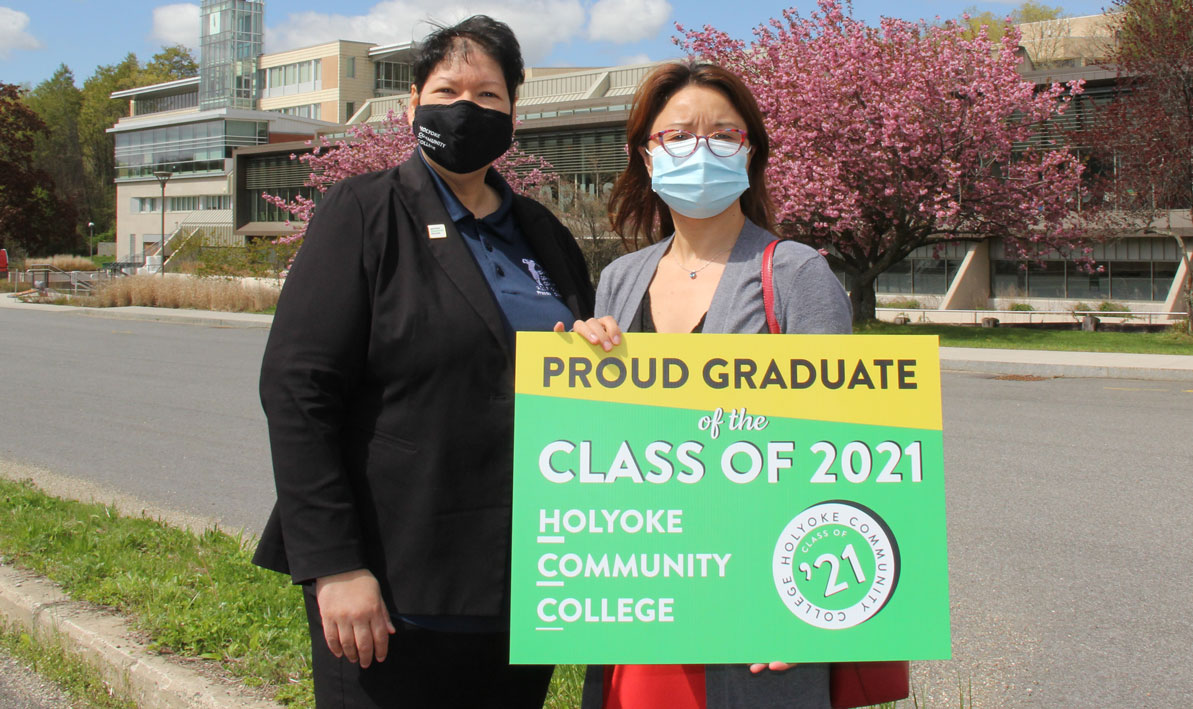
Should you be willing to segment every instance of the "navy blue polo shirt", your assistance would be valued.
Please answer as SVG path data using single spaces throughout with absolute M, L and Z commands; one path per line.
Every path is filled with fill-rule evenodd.
M 486 175 L 486 183 L 498 191 L 501 201 L 496 211 L 479 220 L 463 205 L 443 180 L 423 159 L 424 164 L 431 176 L 450 218 L 468 246 L 498 302 L 513 347 L 515 331 L 550 331 L 557 322 L 563 321 L 570 331 L 574 316 L 563 302 L 556 286 L 540 265 L 523 236 L 512 213 L 513 191 L 493 168 Z M 416 616 L 402 615 L 401 620 L 417 626 L 441 632 L 499 632 L 508 630 L 508 619 L 502 618 L 467 616 Z
M 486 183 L 497 191 L 501 201 L 496 211 L 478 220 L 459 200 L 424 158 L 424 164 L 430 173 L 449 216 L 466 243 L 497 301 L 512 345 L 515 331 L 550 331 L 557 322 L 563 322 L 570 331 L 574 316 L 562 301 L 560 292 L 527 243 L 513 215 L 513 191 L 494 169 L 489 169 L 485 177 Z

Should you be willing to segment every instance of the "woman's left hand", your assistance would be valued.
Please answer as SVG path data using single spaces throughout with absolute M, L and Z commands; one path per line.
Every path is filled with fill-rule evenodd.
M 771 662 L 769 663 L 758 663 L 750 665 L 750 673 L 758 674 L 768 669 L 773 672 L 781 672 L 797 666 L 798 663 Z

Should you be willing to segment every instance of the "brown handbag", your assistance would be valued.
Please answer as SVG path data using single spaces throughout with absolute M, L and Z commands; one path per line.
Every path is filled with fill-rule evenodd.
M 847 709 L 872 705 L 904 699 L 909 696 L 909 661 L 887 661 L 883 662 L 843 662 L 830 664 L 830 698 L 833 709 Z M 768 244 L 763 255 L 761 278 L 765 311 L 769 332 L 773 334 L 781 334 L 781 329 L 774 310 L 773 265 L 773 254 L 779 239 Z

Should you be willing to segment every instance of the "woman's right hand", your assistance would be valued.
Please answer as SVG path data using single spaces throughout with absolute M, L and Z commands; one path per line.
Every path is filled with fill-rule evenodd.
M 316 579 L 315 590 L 326 642 L 329 649 L 337 658 L 346 656 L 349 661 L 360 664 L 361 669 L 369 667 L 373 660 L 383 662 L 387 656 L 389 635 L 395 632 L 376 579 L 366 568 Z
M 611 351 L 613 347 L 620 344 L 622 331 L 615 318 L 611 316 L 604 316 L 600 318 L 591 318 L 586 321 L 575 320 L 572 331 L 582 336 L 591 344 L 601 346 L 605 352 Z M 565 325 L 561 322 L 557 322 L 553 328 L 554 332 L 564 332 Z

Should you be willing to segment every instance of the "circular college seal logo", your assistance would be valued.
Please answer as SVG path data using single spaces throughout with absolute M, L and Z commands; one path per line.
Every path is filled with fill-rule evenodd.
M 773 559 L 773 572 L 776 588 L 785 606 L 797 617 L 813 626 L 828 629 L 842 629 L 856 626 L 870 619 L 882 609 L 895 590 L 899 573 L 899 552 L 894 536 L 881 518 L 871 510 L 854 502 L 836 500 L 818 503 L 801 512 L 784 528 L 775 545 Z

